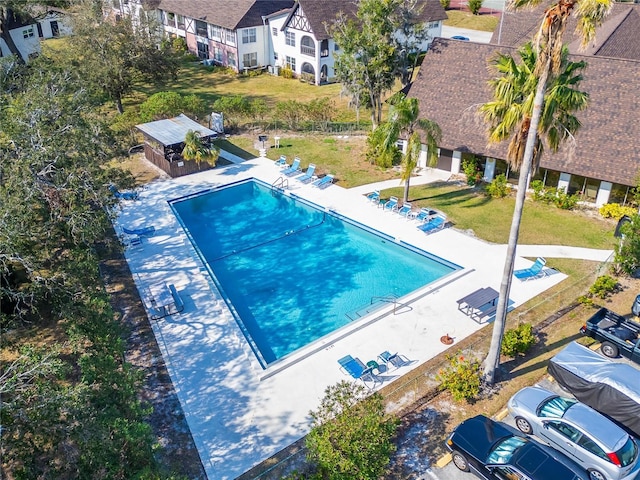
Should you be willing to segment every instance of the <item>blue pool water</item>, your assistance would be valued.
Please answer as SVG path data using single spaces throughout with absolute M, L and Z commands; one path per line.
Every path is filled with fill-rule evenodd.
M 401 297 L 452 272 L 459 267 L 436 257 L 397 245 L 392 239 L 376 234 L 324 211 L 303 200 L 272 191 L 271 187 L 255 180 L 248 180 L 222 188 L 171 201 L 171 206 L 226 300 L 263 367 L 333 332 L 370 311 L 379 304 L 374 297 L 392 296 Z

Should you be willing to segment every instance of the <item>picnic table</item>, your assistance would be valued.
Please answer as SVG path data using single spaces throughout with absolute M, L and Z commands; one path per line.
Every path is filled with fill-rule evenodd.
M 171 292 L 166 284 L 162 283 L 163 284 L 153 284 L 149 286 L 149 291 L 151 295 L 151 301 L 152 307 L 157 311 L 157 318 L 161 318 L 169 314 L 169 307 L 174 301 Z
M 482 318 L 494 314 L 497 308 L 497 301 L 499 297 L 499 292 L 490 287 L 486 287 L 477 290 L 462 298 L 457 301 L 458 305 L 458 309 L 476 321 L 481 322 Z

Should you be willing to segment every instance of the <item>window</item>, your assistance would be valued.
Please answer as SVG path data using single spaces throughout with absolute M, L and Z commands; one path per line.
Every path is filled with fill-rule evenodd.
M 22 31 L 23 37 L 23 38 L 27 39 L 26 38 L 34 37 L 34 32 L 33 27 L 28 27 Z
M 276 52 L 274 52 L 274 60 L 275 60 L 277 61 L 279 57 L 278 58 L 278 53 Z
M 226 30 L 226 42 L 229 44 L 235 45 L 236 42 L 235 35 L 234 31 L 228 30 Z
M 286 56 L 286 66 L 292 70 L 294 73 L 296 70 L 296 61 L 295 57 L 292 57 Z
M 558 396 L 549 399 L 542 403 L 539 407 L 538 415 L 542 417 L 561 418 L 570 407 L 576 403 L 576 400 Z
M 278 35 L 278 28 L 276 27 L 272 27 L 272 36 L 277 37 Z
M 255 43 L 256 41 L 256 29 L 254 28 L 247 28 L 249 29 L 244 29 L 242 33 L 242 43 L 244 44 L 251 43 Z
M 199 58 L 203 59 L 207 59 L 209 56 L 209 47 L 207 43 L 199 42 L 197 42 L 197 54 Z
M 315 57 L 315 42 L 311 37 L 304 35 L 301 40 L 300 53 L 306 55 L 310 56 Z
M 427 27 L 429 29 L 437 28 L 439 26 L 439 22 L 428 22 Z
M 577 443 L 579 445 L 588 451 L 605 460 L 611 461 L 605 452 L 591 439 L 584 434 Z
M 555 430 L 562 435 L 573 442 L 575 442 L 580 438 L 581 434 L 578 430 L 573 427 L 562 422 L 556 421 L 552 421 L 547 423 L 549 427 Z
M 211 29 L 212 38 L 218 40 L 222 40 L 222 28 L 218 26 L 212 24 Z
M 246 68 L 256 67 L 258 63 L 257 62 L 257 54 L 258 53 L 254 52 L 253 53 L 243 54 L 243 67 Z
M 175 26 L 175 15 L 176 14 L 170 12 L 166 13 L 166 20 L 165 24 L 169 26 Z
M 236 58 L 236 54 L 233 52 L 228 52 L 227 55 L 228 65 L 234 67 L 238 66 L 237 65 Z
M 487 463 L 492 464 L 505 464 L 509 462 L 515 451 L 527 442 L 527 440 L 518 436 L 513 436 L 502 441 L 496 445 L 488 457 Z
M 213 54 L 213 58 L 216 62 L 220 63 L 224 62 L 223 61 L 222 49 L 218 47 L 214 47 Z
M 179 14 L 178 14 L 176 18 L 177 18 L 177 27 L 184 30 L 185 28 L 185 23 L 184 16 Z
M 197 20 L 195 22 L 196 35 L 203 37 L 208 38 L 207 24 L 204 22 Z
M 286 45 L 295 47 L 295 33 L 291 32 L 285 32 L 285 41 Z

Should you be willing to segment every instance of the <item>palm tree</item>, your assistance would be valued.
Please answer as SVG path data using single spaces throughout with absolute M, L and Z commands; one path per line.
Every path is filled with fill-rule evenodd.
M 432 167 L 437 161 L 437 146 L 442 136 L 440 127 L 433 121 L 419 118 L 419 101 L 415 98 L 408 98 L 402 93 L 397 93 L 390 99 L 391 107 L 388 121 L 377 128 L 378 132 L 374 131 L 371 138 L 373 143 L 379 142 L 381 155 L 392 155 L 396 150 L 396 144 L 402 134 L 407 138 L 407 147 L 402 159 L 402 168 L 401 179 L 405 186 L 403 202 L 407 202 L 408 198 L 410 178 L 417 165 L 422 148 L 422 138 L 419 129 L 425 134 L 425 143 L 427 147 L 428 163 Z
M 523 77 L 513 83 L 519 88 L 527 88 L 520 96 L 512 92 L 512 98 L 520 98 L 523 107 L 504 109 L 502 113 L 497 108 L 492 131 L 497 133 L 491 140 L 512 136 L 508 151 L 509 161 L 520 170 L 517 193 L 495 320 L 490 349 L 483 365 L 485 380 L 493 385 L 499 363 L 501 346 L 506 320 L 508 297 L 510 290 L 521 218 L 528 184 L 535 159 L 539 159 L 541 151 L 540 137 L 544 137 L 552 149 L 557 149 L 561 141 L 571 136 L 571 128 L 577 129 L 580 123 L 571 115 L 569 106 L 575 101 L 574 109 L 582 108 L 573 96 L 580 94 L 571 87 L 578 85 L 580 75 L 572 76 L 571 70 L 567 71 L 567 57 L 563 50 L 562 40 L 567 21 L 574 7 L 578 5 L 575 12 L 578 17 L 578 29 L 584 47 L 593 39 L 596 27 L 610 11 L 612 0 L 593 2 L 586 0 L 562 0 L 547 9 L 530 53 L 524 52 L 523 62 L 527 59 L 529 63 L 528 72 L 519 72 Z M 538 4 L 540 0 L 514 0 L 515 7 Z M 495 84 L 495 93 L 500 95 L 503 85 Z M 509 89 L 504 87 L 504 95 L 508 100 Z M 578 70 L 585 67 L 570 67 Z M 560 98 L 566 103 L 557 103 Z M 487 119 L 492 123 L 491 114 Z M 496 121 L 503 117 L 504 122 Z M 575 83 L 569 83 L 571 77 Z M 561 88 L 559 82 L 565 82 Z
M 209 148 L 202 143 L 201 137 L 199 132 L 192 130 L 188 130 L 185 137 L 184 146 L 182 152 L 182 156 L 187 160 L 195 160 L 198 164 L 202 161 L 206 161 L 214 165 L 219 155 L 219 151 L 216 147 Z

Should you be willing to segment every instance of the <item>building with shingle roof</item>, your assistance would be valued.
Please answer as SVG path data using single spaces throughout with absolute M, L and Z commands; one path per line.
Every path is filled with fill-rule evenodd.
M 238 0 L 231 2 L 221 0 L 129 0 L 126 5 L 122 3 L 115 9 L 117 14 L 140 16 L 143 8 L 155 10 L 166 34 L 171 37 L 183 37 L 190 51 L 196 54 L 208 65 L 221 65 L 233 68 L 237 71 L 268 67 L 272 73 L 277 74 L 281 68 L 290 68 L 294 74 L 311 83 L 320 84 L 330 81 L 333 76 L 334 57 L 332 53 L 338 49 L 327 28 L 340 12 L 352 18 L 356 19 L 357 3 L 337 0 Z M 416 19 L 428 28 L 429 38 L 419 47 L 422 51 L 427 50 L 430 39 L 440 35 L 442 21 L 448 17 L 438 0 L 418 0 L 419 12 Z
M 576 32 L 577 21 L 574 15 L 569 18 L 563 42 L 568 46 L 570 53 L 576 54 L 640 60 L 640 4 L 626 3 L 614 3 L 611 12 L 605 21 L 597 30 L 595 41 L 583 48 L 580 37 Z M 539 27 L 545 10 L 549 5 L 547 1 L 532 10 L 504 11 L 500 27 L 495 30 L 490 43 L 510 46 L 518 46 L 532 39 Z
M 625 202 L 629 193 L 629 188 L 635 186 L 640 172 L 640 155 L 635 143 L 640 136 L 640 125 L 637 121 L 637 113 L 640 109 L 640 98 L 630 80 L 640 77 L 640 61 L 599 56 L 572 55 L 571 60 L 588 62 L 580 89 L 590 94 L 588 108 L 576 114 L 582 125 L 573 142 L 566 142 L 556 154 L 545 148 L 536 178 L 543 180 L 548 187 L 564 187 L 568 193 L 580 193 L 585 200 L 601 204 L 609 202 Z M 485 179 L 490 180 L 499 173 L 505 173 L 514 180 L 518 173 L 509 172 L 505 161 L 508 142 L 488 145 L 487 127 L 478 113 L 478 106 L 492 99 L 492 92 L 488 83 L 495 75 L 489 65 L 498 51 L 519 58 L 516 48 L 438 38 L 426 55 L 417 77 L 407 95 L 419 99 L 421 116 L 437 122 L 443 131 L 438 167 L 459 174 L 463 154 L 482 157 Z

